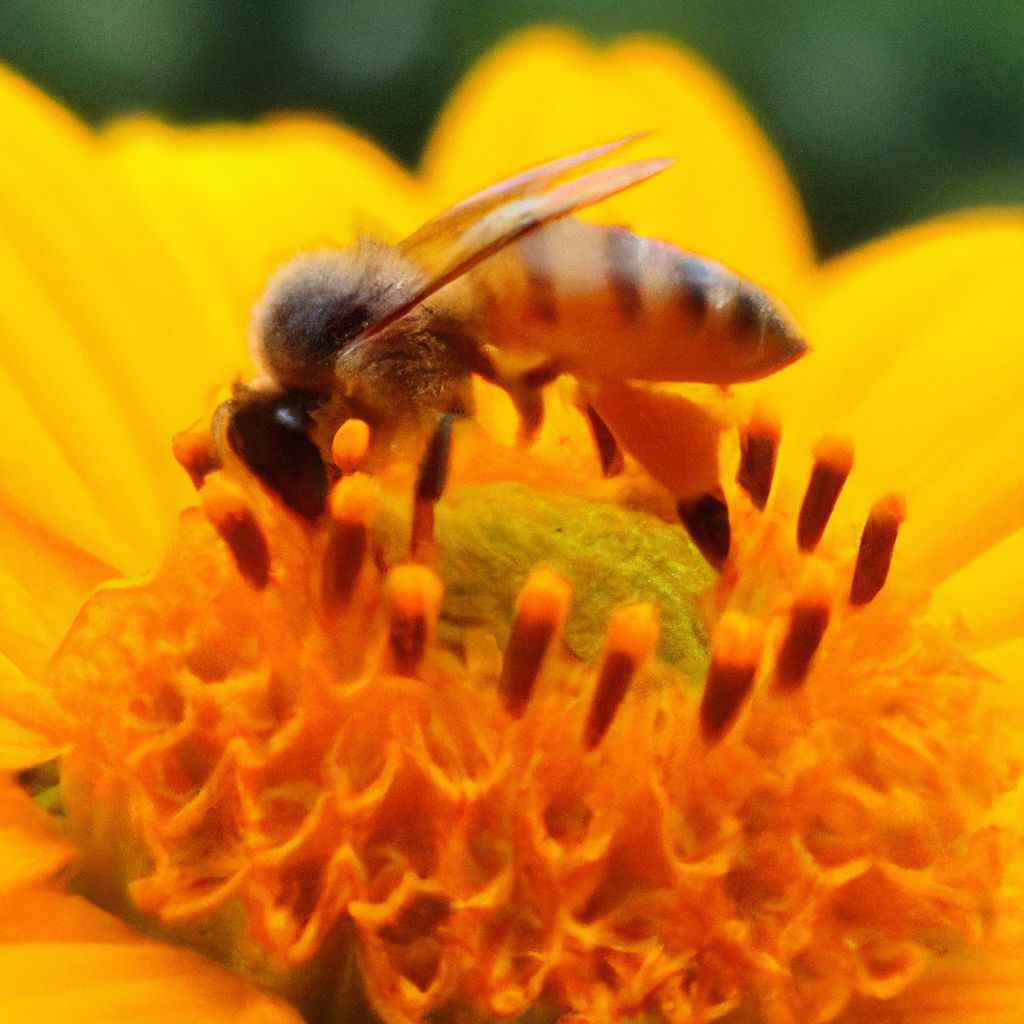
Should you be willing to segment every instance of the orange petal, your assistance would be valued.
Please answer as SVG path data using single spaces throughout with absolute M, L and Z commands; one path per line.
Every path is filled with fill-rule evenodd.
M 732 92 L 698 58 L 651 39 L 628 38 L 606 49 L 591 46 L 579 37 L 556 28 L 527 31 L 497 49 L 468 75 L 449 102 L 430 141 L 424 161 L 425 176 L 444 206 L 527 165 L 640 131 L 652 134 L 629 149 L 628 157 L 674 156 L 680 164 L 661 176 L 600 205 L 594 215 L 606 222 L 628 224 L 640 233 L 664 238 L 719 259 L 792 301 L 800 294 L 802 276 L 812 260 L 808 229 L 792 185 L 771 146 Z
M 125 1024 L 300 1024 L 298 1014 L 232 973 L 194 953 L 139 938 L 114 919 L 79 898 L 47 893 L 26 893 L 0 902 L 0 975 L 3 979 L 5 1019 L 24 1024 L 119 1022 Z
M 786 412 L 786 429 L 804 434 L 825 428 L 844 430 L 857 439 L 857 464 L 847 491 L 865 503 L 881 491 L 900 490 L 909 497 L 909 515 L 900 544 L 926 583 L 941 580 L 1019 525 L 1024 507 L 1024 468 L 1014 439 L 1024 436 L 1024 415 L 1020 403 L 1020 310 L 1024 295 L 1024 215 L 989 212 L 949 218 L 902 232 L 838 260 L 824 269 L 805 323 L 816 351 L 766 385 Z

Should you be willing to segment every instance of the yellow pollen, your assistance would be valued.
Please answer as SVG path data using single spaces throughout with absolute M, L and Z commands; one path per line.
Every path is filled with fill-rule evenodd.
M 371 476 L 355 473 L 340 480 L 331 490 L 328 501 L 328 510 L 333 520 L 339 523 L 368 523 L 379 498 L 379 487 Z
M 336 466 L 344 473 L 351 473 L 362 464 L 368 454 L 371 437 L 369 425 L 363 420 L 351 418 L 342 423 L 334 435 L 332 443 L 332 457 Z

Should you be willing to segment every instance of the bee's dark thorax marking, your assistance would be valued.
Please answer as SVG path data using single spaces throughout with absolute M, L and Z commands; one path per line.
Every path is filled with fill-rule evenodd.
M 554 272 L 546 239 L 543 230 L 528 233 L 516 243 L 525 269 L 528 294 L 529 310 L 536 319 L 544 323 L 551 324 L 557 322 L 558 316 L 557 302 L 554 284 Z
M 624 320 L 628 323 L 633 323 L 641 313 L 643 307 L 641 251 L 643 241 L 626 229 L 611 227 L 605 230 L 605 259 L 608 282 Z

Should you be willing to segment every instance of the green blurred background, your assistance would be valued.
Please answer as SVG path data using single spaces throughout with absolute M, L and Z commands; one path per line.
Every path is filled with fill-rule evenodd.
M 516 26 L 548 22 L 572 26 L 599 39 L 643 29 L 674 38 L 701 53 L 733 83 L 781 150 L 806 200 L 820 250 L 829 254 L 900 224 L 966 205 L 1024 202 L 1024 0 L 684 0 L 522 0 L 518 3 L 473 0 L 0 0 L 0 55 L 92 121 L 135 110 L 151 110 L 178 121 L 251 117 L 275 108 L 328 110 L 372 136 L 409 163 L 414 161 L 444 97 L 474 59 Z

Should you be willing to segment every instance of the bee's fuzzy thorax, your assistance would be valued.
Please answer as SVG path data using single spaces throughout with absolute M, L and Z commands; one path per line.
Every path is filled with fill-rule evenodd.
M 387 305 L 411 293 L 420 279 L 415 269 L 393 248 L 365 236 L 349 249 L 316 251 L 298 256 L 275 272 L 254 308 L 249 339 L 258 365 L 282 386 L 330 389 L 332 366 L 339 352 L 380 315 Z

